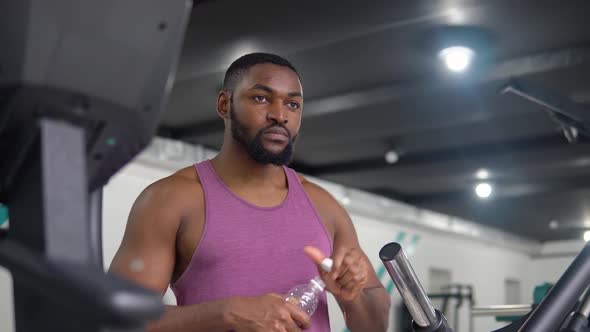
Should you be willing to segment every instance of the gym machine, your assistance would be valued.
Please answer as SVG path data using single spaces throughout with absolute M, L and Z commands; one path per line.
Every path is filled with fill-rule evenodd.
M 521 319 L 523 315 L 526 315 L 540 303 L 553 286 L 553 284 L 545 282 L 545 283 L 535 286 L 533 293 L 533 304 L 519 304 L 497 305 L 492 305 L 472 307 L 471 314 L 471 320 L 475 317 L 495 317 L 495 321 L 509 323 Z
M 467 303 L 469 311 L 468 331 L 473 332 L 473 317 L 472 312 L 475 302 L 473 289 L 472 285 L 456 284 L 442 286 L 440 293 L 430 293 L 426 294 L 429 299 L 436 300 L 436 299 L 441 300 L 439 312 L 446 317 L 451 310 L 453 314 L 452 324 L 453 322 L 453 331 L 458 332 L 459 314 L 463 304 Z M 401 331 L 407 331 L 411 326 L 411 322 L 412 318 L 408 311 L 407 307 L 402 303 L 400 307 L 400 314 L 398 317 L 398 326 Z
M 157 319 L 163 311 L 162 296 L 103 272 L 100 216 L 101 189 L 111 176 L 150 143 L 169 95 L 192 3 L 187 0 L 52 0 L 9 0 L 0 2 L 0 46 L 0 201 L 10 208 L 10 228 L 0 239 L 0 265 L 7 267 L 13 276 L 16 331 L 142 331 L 147 321 Z
M 588 325 L 588 318 L 590 314 L 590 292 L 587 288 L 590 284 L 590 244 L 587 244 L 582 250 L 545 297 L 534 309 L 520 319 L 503 328 L 496 330 L 496 332 L 590 332 Z M 380 250 L 379 256 L 396 286 L 413 319 L 412 328 L 414 332 L 444 332 L 453 331 L 448 325 L 446 318 L 439 311 L 434 309 L 428 297 L 424 291 L 407 257 L 398 243 L 389 243 Z
M 454 299 L 455 303 L 453 310 L 453 327 L 456 332 L 458 331 L 459 316 L 459 312 L 465 300 L 467 302 L 469 310 L 473 307 L 475 302 L 473 288 L 471 285 L 456 284 L 452 284 L 443 287 L 444 293 L 428 294 L 429 298 L 434 299 L 438 298 L 442 299 L 442 303 L 441 310 L 442 314 L 446 314 L 448 308 L 449 300 Z M 469 318 L 469 331 L 473 331 L 473 321 L 470 313 Z
M 411 265 L 400 244 L 394 242 L 386 245 L 379 251 L 379 256 L 393 281 L 405 304 L 413 319 L 411 330 L 414 332 L 447 332 L 452 330 L 449 326 L 445 316 L 438 310 L 434 308 L 429 298 L 420 283 Z

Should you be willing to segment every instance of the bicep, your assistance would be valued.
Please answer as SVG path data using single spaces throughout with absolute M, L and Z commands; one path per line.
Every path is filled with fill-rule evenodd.
M 164 293 L 170 282 L 175 263 L 176 235 L 180 221 L 176 213 L 162 204 L 149 193 L 142 193 L 135 203 L 131 211 L 122 242 L 111 264 L 109 271 L 120 276 L 135 282 L 147 288 Z

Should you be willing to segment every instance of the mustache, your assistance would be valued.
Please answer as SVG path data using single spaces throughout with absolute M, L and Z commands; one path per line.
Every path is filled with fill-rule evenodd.
M 284 129 L 290 140 L 292 137 L 292 136 L 290 132 L 283 124 L 277 123 L 268 126 L 260 130 L 258 134 L 260 135 L 268 130 L 275 128 L 280 128 Z

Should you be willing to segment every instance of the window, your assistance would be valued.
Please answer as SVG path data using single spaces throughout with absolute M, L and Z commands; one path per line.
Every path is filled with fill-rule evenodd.
M 450 270 L 438 268 L 430 268 L 428 276 L 428 287 L 427 294 L 431 295 L 436 294 L 447 293 L 450 291 L 447 289 L 443 289 L 447 286 L 452 283 L 451 273 Z M 444 302 L 443 297 L 439 297 L 431 296 L 430 299 L 433 306 L 437 309 L 442 311 Z M 453 318 L 447 317 L 448 320 Z
M 433 268 L 429 268 L 429 277 L 428 281 L 429 289 L 428 293 L 440 293 L 444 291 L 443 288 L 448 285 L 452 283 L 451 273 L 448 269 Z
M 505 296 L 506 304 L 520 304 L 522 303 L 521 296 L 521 288 L 520 281 L 515 279 L 506 279 L 505 282 Z

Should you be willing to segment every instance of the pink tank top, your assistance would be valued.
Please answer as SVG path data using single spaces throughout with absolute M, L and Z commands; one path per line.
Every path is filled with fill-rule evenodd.
M 306 283 L 318 274 L 316 267 L 303 252 L 304 246 L 314 245 L 330 256 L 332 251 L 331 240 L 318 214 L 298 179 L 296 172 L 288 167 L 283 167 L 288 181 L 288 194 L 282 203 L 273 207 L 259 207 L 249 203 L 236 195 L 227 187 L 217 175 L 209 160 L 194 164 L 205 194 L 205 223 L 201 239 L 188 267 L 171 287 L 176 296 L 178 305 L 189 305 L 236 296 L 256 296 L 270 293 L 285 294 L 293 286 Z M 330 331 L 326 297 L 324 292 L 316 312 L 311 317 L 312 323 L 310 329 L 305 331 L 321 332 Z

